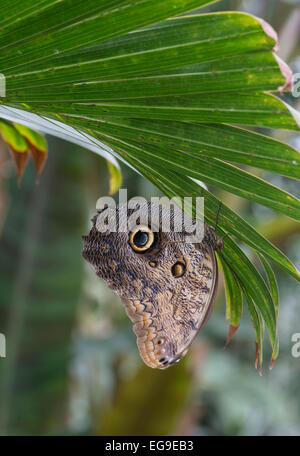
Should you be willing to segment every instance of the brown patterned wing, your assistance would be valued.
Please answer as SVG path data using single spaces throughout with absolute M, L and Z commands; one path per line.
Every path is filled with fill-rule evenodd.
M 216 258 L 212 247 L 207 242 L 196 245 L 183 257 L 186 264 L 186 272 L 164 287 L 151 293 L 151 286 L 148 291 L 141 299 L 122 299 L 129 317 L 133 323 L 133 329 L 137 336 L 137 344 L 142 358 L 149 367 L 164 369 L 177 362 L 184 356 L 193 340 L 206 323 L 212 311 L 217 286 L 218 274 Z M 160 273 L 164 274 L 164 264 Z

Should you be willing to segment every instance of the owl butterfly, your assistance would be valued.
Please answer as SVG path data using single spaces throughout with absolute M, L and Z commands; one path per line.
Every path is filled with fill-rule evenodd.
M 198 243 L 189 242 L 185 232 L 163 231 L 161 219 L 155 227 L 150 221 L 150 215 L 155 203 L 146 203 L 145 207 L 149 215 L 148 223 L 144 223 L 126 232 L 118 230 L 123 218 L 131 216 L 130 210 L 120 211 L 121 206 L 115 209 L 119 224 L 116 231 L 100 232 L 97 228 L 98 213 L 92 220 L 93 226 L 88 236 L 83 236 L 83 256 L 94 268 L 97 275 L 106 281 L 107 285 L 119 295 L 132 322 L 137 338 L 137 344 L 142 358 L 149 367 L 164 369 L 177 362 L 187 353 L 188 348 L 199 331 L 203 328 L 210 316 L 215 298 L 218 276 L 217 264 L 214 249 L 223 248 L 223 241 L 216 233 L 214 228 L 204 224 L 204 238 Z M 113 210 L 105 208 L 102 212 Z M 170 217 L 174 219 L 171 208 Z

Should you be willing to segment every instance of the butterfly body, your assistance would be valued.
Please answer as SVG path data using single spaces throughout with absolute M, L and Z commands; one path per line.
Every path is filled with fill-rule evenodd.
M 142 252 L 143 246 L 147 240 L 144 233 L 140 229 L 134 237 L 138 242 L 133 248 L 132 243 L 133 235 L 127 232 L 114 232 L 102 233 L 97 230 L 96 216 L 93 220 L 93 226 L 88 236 L 83 237 L 84 242 L 83 257 L 92 264 L 97 275 L 106 281 L 109 287 L 118 293 L 132 322 L 137 338 L 137 344 L 142 358 L 149 367 L 163 369 L 177 362 L 185 355 L 190 344 L 209 318 L 213 305 L 217 285 L 218 273 L 214 249 L 220 248 L 222 243 L 212 227 L 205 225 L 205 235 L 201 243 L 186 242 L 183 233 L 158 231 L 153 238 L 153 247 Z M 144 229 L 149 239 L 149 233 Z

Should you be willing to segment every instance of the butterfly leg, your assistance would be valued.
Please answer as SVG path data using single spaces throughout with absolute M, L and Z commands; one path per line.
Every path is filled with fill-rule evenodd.
M 218 221 L 221 208 L 221 207 L 223 203 L 220 200 L 218 207 L 216 215 L 214 230 L 215 228 L 215 232 L 216 230 L 218 225 Z
M 215 250 L 219 250 L 223 249 L 224 245 L 223 239 L 225 238 L 227 234 L 223 237 L 221 237 L 217 234 L 216 230 L 218 225 L 218 221 L 221 208 L 223 203 L 219 201 L 219 204 L 216 215 L 215 225 L 213 226 L 206 226 L 206 230 L 204 240 L 208 242 L 213 248 Z
M 221 208 L 223 203 L 220 200 L 218 207 L 216 215 L 216 219 L 214 229 L 216 231 L 218 225 L 218 221 Z M 230 235 L 229 234 L 228 232 L 223 236 L 221 237 L 219 241 L 219 246 L 221 246 L 216 248 L 223 248 L 224 246 L 224 242 L 223 242 L 226 237 Z

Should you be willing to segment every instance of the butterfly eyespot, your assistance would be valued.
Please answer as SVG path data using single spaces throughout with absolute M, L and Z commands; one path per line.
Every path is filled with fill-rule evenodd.
M 158 345 L 163 345 L 165 341 L 165 339 L 164 338 L 160 338 L 157 342 Z
M 186 265 L 184 263 L 180 262 L 177 262 L 172 266 L 171 271 L 173 276 L 177 278 L 183 276 L 183 273 L 184 275 L 186 269 Z
M 130 245 L 135 252 L 139 253 L 143 253 L 150 249 L 152 246 L 154 242 L 155 238 L 154 239 L 154 234 L 151 229 L 147 226 L 143 225 L 139 226 L 129 234 L 129 241 Z
M 149 264 L 152 268 L 156 267 L 157 265 L 157 261 L 150 261 Z
M 158 360 L 159 363 L 164 365 L 165 367 L 168 363 L 169 365 L 169 362 L 168 358 L 160 358 L 159 362 Z

